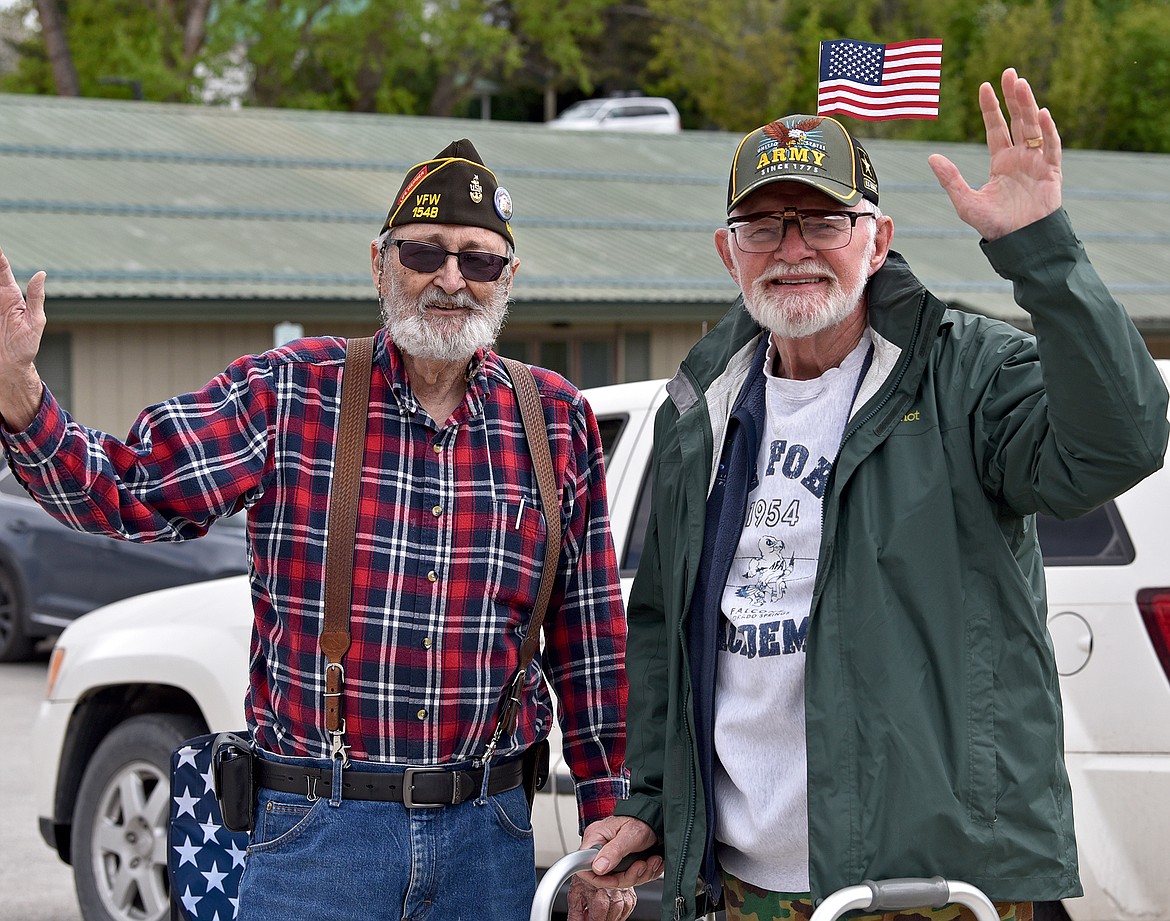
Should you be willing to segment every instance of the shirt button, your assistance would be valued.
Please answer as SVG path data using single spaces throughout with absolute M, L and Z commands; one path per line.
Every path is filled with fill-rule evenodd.
M 427 715 L 427 709 L 419 709 L 417 713 L 417 719 L 421 720 L 425 719 Z
M 437 582 L 438 577 L 436 572 L 432 570 L 427 574 L 427 578 L 429 582 L 433 583 Z
M 433 449 L 436 454 L 442 453 L 442 446 L 440 443 L 436 443 L 433 445 Z
M 440 517 L 444 509 L 439 505 L 435 505 L 432 509 L 432 513 L 435 518 Z
M 423 648 L 428 649 L 432 648 L 432 640 L 429 636 L 423 639 L 422 644 Z

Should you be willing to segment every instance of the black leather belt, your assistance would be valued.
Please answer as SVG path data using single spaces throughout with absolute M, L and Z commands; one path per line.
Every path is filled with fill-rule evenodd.
M 438 768 L 409 768 L 401 773 L 381 773 L 344 770 L 342 777 L 342 798 L 350 800 L 401 802 L 408 808 L 426 807 L 431 808 L 462 803 L 479 795 L 483 780 L 483 769 L 457 771 Z M 288 765 L 259 759 L 256 764 L 258 785 L 277 791 L 303 794 L 310 798 L 329 798 L 332 790 L 332 769 Z M 523 779 L 522 759 L 515 759 L 492 766 L 488 784 L 488 795 L 494 795 L 519 787 Z

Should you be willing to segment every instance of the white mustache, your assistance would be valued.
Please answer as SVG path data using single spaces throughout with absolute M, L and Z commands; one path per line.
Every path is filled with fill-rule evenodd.
M 419 295 L 416 307 L 419 314 L 425 313 L 428 308 L 435 307 L 458 308 L 474 311 L 482 310 L 481 304 L 469 293 L 465 291 L 460 291 L 453 294 L 449 294 L 436 288 L 427 288 Z

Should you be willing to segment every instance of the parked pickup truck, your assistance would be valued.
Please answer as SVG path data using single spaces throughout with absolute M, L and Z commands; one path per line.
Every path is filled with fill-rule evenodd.
M 52 655 L 50 688 L 38 716 L 34 765 L 43 837 L 74 870 L 81 911 L 86 921 L 161 921 L 168 916 L 165 858 L 166 798 L 148 795 L 168 777 L 169 753 L 184 737 L 241 726 L 252 612 L 246 576 L 155 592 L 110 605 L 80 618 L 63 632 Z M 1041 907 L 1044 917 L 1068 915 L 1073 921 L 1170 921 L 1170 563 L 1165 526 L 1170 517 L 1170 470 L 1164 469 L 1100 510 L 1070 523 L 1044 519 L 1040 526 L 1049 586 L 1049 627 L 1061 674 L 1066 718 L 1066 752 L 1074 793 L 1084 897 Z M 648 381 L 588 391 L 606 444 L 607 476 L 615 541 L 626 591 L 639 559 L 648 511 L 648 467 L 654 411 L 665 397 L 664 381 Z M 559 756 L 549 783 L 537 796 L 533 815 L 538 863 L 543 868 L 579 844 L 572 782 Z M 643 890 L 638 915 L 658 917 L 653 888 Z M 154 836 L 157 847 L 142 847 L 142 831 Z M 1159 361 L 1163 375 L 1170 381 L 1170 361 Z

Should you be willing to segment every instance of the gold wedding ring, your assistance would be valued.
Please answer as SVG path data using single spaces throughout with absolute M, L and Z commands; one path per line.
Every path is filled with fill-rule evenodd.
M 1044 142 L 1042 137 L 1034 137 L 1032 138 L 1025 138 L 1025 144 L 1028 149 L 1038 149 L 1043 147 Z

